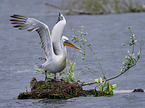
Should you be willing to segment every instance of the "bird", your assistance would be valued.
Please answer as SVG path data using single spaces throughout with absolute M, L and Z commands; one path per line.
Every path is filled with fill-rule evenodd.
M 44 23 L 34 18 L 24 16 L 15 14 L 11 16 L 9 17 L 11 17 L 10 21 L 14 28 L 18 28 L 19 30 L 36 31 L 39 35 L 41 42 L 41 43 L 46 60 L 43 64 L 39 65 L 36 66 L 40 68 L 44 71 L 45 75 L 45 81 L 46 81 L 50 78 L 47 78 L 47 73 L 53 73 L 54 75 L 54 80 L 56 80 L 56 74 L 64 70 L 66 66 L 67 62 L 67 51 L 66 46 L 69 46 L 80 50 L 80 48 L 71 43 L 67 37 L 66 36 L 62 36 L 63 31 L 66 25 L 66 20 L 64 16 L 60 13 L 59 14 L 58 19 L 51 32 L 50 31 L 48 26 Z

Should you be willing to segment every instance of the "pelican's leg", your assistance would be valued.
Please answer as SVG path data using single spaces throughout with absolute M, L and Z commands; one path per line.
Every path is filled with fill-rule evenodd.
M 49 82 L 52 81 L 52 78 L 47 78 L 47 71 L 45 71 L 45 82 Z
M 47 71 L 45 71 L 45 82 L 47 79 Z
M 56 81 L 56 73 L 54 73 L 54 78 Z
M 59 79 L 57 79 L 56 74 L 58 73 L 54 73 L 54 79 L 52 80 L 57 81 L 62 81 Z

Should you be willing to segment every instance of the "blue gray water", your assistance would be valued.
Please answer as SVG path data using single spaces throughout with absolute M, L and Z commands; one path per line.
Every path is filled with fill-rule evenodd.
M 115 95 L 110 97 L 95 97 L 91 96 L 85 97 L 78 97 L 70 99 L 65 100 L 45 99 L 31 100 L 33 99 L 25 100 L 18 100 L 17 97 L 19 93 L 28 90 L 30 92 L 29 83 L 34 76 L 39 80 L 44 80 L 44 76 L 40 73 L 36 73 L 34 65 L 37 65 L 43 62 L 37 58 L 44 56 L 39 42 L 40 42 L 39 36 L 34 32 L 20 31 L 13 28 L 9 21 L 10 17 L 9 16 L 13 14 L 19 14 L 35 18 L 40 20 L 44 22 L 52 29 L 57 20 L 58 10 L 50 8 L 44 4 L 50 0 L 33 0 L 31 1 L 27 0 L 23 1 L 17 0 L 2 0 L 0 4 L 0 69 L 0 108 L 18 108 L 22 107 L 33 108 L 39 107 L 46 108 L 44 107 L 57 108 L 74 108 L 78 107 L 87 108 L 89 107 L 94 108 L 98 107 L 109 108 L 120 108 L 124 107 L 131 108 L 143 108 L 145 105 L 145 93 L 131 93 L 132 89 L 139 88 L 145 89 L 145 46 L 143 43 L 141 58 L 138 62 L 138 64 L 123 75 L 116 79 L 111 81 L 112 84 L 117 84 L 117 88 L 115 90 Z M 129 13 L 127 14 L 122 14 L 100 15 L 78 15 L 72 16 L 64 15 L 67 21 L 67 25 L 64 31 L 63 35 L 67 36 L 73 34 L 71 29 L 74 28 L 77 32 L 83 24 L 84 28 L 84 32 L 88 32 L 87 38 L 88 42 L 90 42 L 98 58 L 102 65 L 105 72 L 107 78 L 109 78 L 118 74 L 119 74 L 122 67 L 122 62 L 123 62 L 128 50 L 128 47 L 122 47 L 121 44 L 129 41 L 129 32 L 128 27 L 131 27 L 132 31 L 136 34 L 136 38 L 140 41 L 145 42 L 145 13 Z M 96 78 L 102 77 L 101 70 L 98 64 L 94 59 L 93 56 L 87 48 L 87 59 L 86 64 L 94 70 L 94 72 L 85 71 L 80 74 L 80 80 L 87 82 L 92 82 Z M 77 64 L 75 72 L 76 79 L 78 73 L 82 67 L 81 56 L 77 50 L 75 52 L 76 56 L 75 60 Z M 68 57 L 70 61 L 70 56 L 74 50 L 72 48 L 68 48 Z M 84 89 L 92 88 L 96 85 L 84 87 Z M 57 3 L 56 0 L 54 0 L 53 3 Z M 136 46 L 139 48 L 139 45 Z

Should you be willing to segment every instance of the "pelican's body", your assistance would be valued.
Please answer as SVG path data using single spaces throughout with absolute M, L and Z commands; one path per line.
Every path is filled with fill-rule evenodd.
M 66 67 L 67 61 L 67 53 L 66 48 L 67 47 L 63 46 L 62 51 L 58 54 L 57 55 L 55 54 L 52 55 L 51 59 L 48 60 L 39 67 L 46 71 L 51 73 L 55 73 L 60 72 Z
M 13 26 L 20 29 L 19 30 L 37 31 L 40 37 L 43 50 L 46 58 L 46 62 L 41 65 L 37 66 L 45 71 L 45 81 L 47 78 L 47 72 L 50 73 L 54 73 L 55 77 L 53 78 L 56 79 L 56 73 L 61 72 L 66 66 L 67 60 L 67 56 L 66 45 L 70 46 L 74 48 L 79 49 L 79 48 L 74 46 L 73 44 L 69 43 L 68 38 L 64 36 L 62 36 L 63 29 L 64 29 L 66 25 L 66 21 L 63 15 L 61 14 L 59 14 L 58 20 L 56 24 L 53 28 L 51 34 L 47 25 L 33 18 L 29 18 L 24 16 L 19 15 L 15 15 L 11 16 L 13 18 L 9 21 L 12 21 L 11 25 L 12 24 L 17 24 Z

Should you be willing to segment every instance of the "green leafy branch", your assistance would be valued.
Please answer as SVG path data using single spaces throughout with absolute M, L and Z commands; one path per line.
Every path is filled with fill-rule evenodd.
M 132 51 L 128 50 L 128 55 L 125 57 L 126 61 L 121 64 L 123 64 L 123 68 L 121 69 L 121 73 L 118 75 L 112 78 L 106 80 L 108 80 L 108 81 L 116 78 L 127 72 L 128 70 L 134 66 L 135 66 L 138 61 L 140 57 L 141 51 L 141 45 L 140 43 L 140 48 L 137 54 L 136 52 L 135 54 L 134 49 L 137 42 L 135 35 L 134 33 L 133 35 L 132 29 L 131 31 L 130 27 L 127 28 L 130 30 L 130 36 L 129 34 L 130 38 L 131 42 L 130 42 L 123 44 L 122 45 L 122 46 L 129 45 L 132 49 Z
M 93 70 L 87 66 L 86 63 L 86 52 L 87 54 L 86 49 L 88 47 L 95 57 L 96 60 L 100 66 L 102 71 L 103 77 L 105 79 L 106 79 L 102 66 L 97 57 L 95 53 L 91 47 L 91 44 L 88 42 L 87 41 L 86 37 L 88 33 L 86 33 L 82 30 L 84 30 L 84 28 L 85 27 L 81 26 L 81 31 L 76 32 L 73 28 L 72 30 L 74 34 L 75 35 L 68 35 L 71 36 L 72 39 L 71 40 L 75 42 L 73 43 L 77 43 L 81 49 L 80 52 L 81 56 L 82 54 L 83 66 L 83 70 L 81 70 L 78 74 L 78 78 L 76 79 L 79 79 L 79 74 L 87 69 L 90 71 L 91 70 Z
M 95 87 L 95 92 L 97 97 L 98 93 L 98 90 L 97 92 L 96 88 L 98 88 L 100 93 L 99 94 L 106 95 L 113 95 L 113 91 L 116 87 L 116 84 L 111 85 L 109 82 L 109 81 L 117 78 L 128 71 L 131 68 L 136 65 L 136 64 L 140 57 L 141 51 L 141 46 L 140 44 L 140 48 L 137 54 L 136 54 L 134 50 L 135 48 L 135 46 L 137 42 L 135 35 L 131 30 L 130 27 L 128 28 L 130 31 L 130 39 L 131 41 L 127 43 L 121 45 L 124 46 L 129 45 L 131 47 L 131 51 L 129 50 L 128 49 L 128 54 L 125 58 L 126 60 L 127 61 L 123 62 L 123 69 L 122 67 L 121 72 L 120 74 L 108 79 L 106 79 L 103 69 L 94 51 L 91 47 L 91 44 L 87 42 L 86 38 L 85 38 L 87 34 L 83 32 L 83 25 L 81 28 L 81 31 L 78 31 L 78 33 L 75 32 L 73 28 L 73 31 L 75 35 L 70 35 L 72 39 L 72 41 L 73 41 L 79 45 L 82 50 L 80 52 L 81 56 L 82 54 L 82 59 L 84 62 L 84 67 L 82 71 L 80 72 L 82 72 L 86 69 L 87 69 L 91 70 L 89 69 L 91 68 L 87 67 L 86 63 L 85 59 L 86 61 L 86 47 L 88 47 L 94 55 L 96 60 L 100 66 L 103 74 L 103 79 L 101 78 L 99 79 L 95 79 L 95 82 L 87 83 L 82 83 L 82 86 L 96 84 L 98 85 Z
M 105 79 L 105 81 L 102 80 L 102 78 L 98 79 L 95 79 L 95 81 L 97 85 L 95 88 L 95 96 L 96 96 L 100 95 L 98 96 L 103 95 L 113 95 L 113 91 L 116 87 L 116 84 L 111 85 L 108 80 L 108 83 Z M 97 90 L 96 90 L 98 86 L 100 94 L 99 92 L 99 95 Z
M 123 68 L 121 69 L 121 73 L 111 78 L 107 79 L 106 78 L 103 82 L 109 81 L 117 78 L 125 73 L 130 69 L 135 66 L 140 58 L 141 50 L 141 45 L 140 43 L 140 48 L 137 54 L 136 52 L 135 54 L 134 49 L 137 42 L 135 35 L 134 33 L 133 35 L 133 33 L 130 28 L 131 27 L 127 28 L 130 30 L 130 35 L 129 35 L 131 40 L 132 41 L 124 44 L 122 44 L 122 46 L 129 45 L 131 47 L 132 51 L 128 50 L 128 54 L 125 58 L 126 60 L 127 61 L 123 62 Z M 95 82 L 81 84 L 84 86 L 87 85 L 91 85 L 97 83 L 96 80 Z

